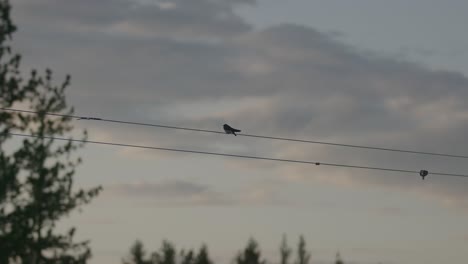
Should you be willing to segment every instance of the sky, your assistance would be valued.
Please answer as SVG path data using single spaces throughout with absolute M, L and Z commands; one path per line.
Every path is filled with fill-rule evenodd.
M 20 30 L 14 35 L 15 50 L 23 55 L 23 70 L 52 68 L 58 82 L 70 72 L 73 83 L 67 92 L 68 100 L 79 115 L 222 131 L 222 124 L 227 123 L 249 134 L 295 138 L 466 155 L 468 124 L 468 37 L 465 33 L 467 2 L 459 0 L 438 1 L 432 0 L 393 1 L 373 0 L 282 1 L 274 0 L 108 0 L 13 0 L 13 17 Z M 135 239 L 141 239 L 149 251 L 159 249 L 162 239 L 168 239 L 181 248 L 196 248 L 206 242 L 216 263 L 229 263 L 251 236 L 257 239 L 265 257 L 273 263 L 278 261 L 278 248 L 283 234 L 287 235 L 290 246 L 295 246 L 300 234 L 304 235 L 312 255 L 312 263 L 332 263 L 338 250 L 347 263 L 430 264 L 466 261 L 468 241 L 468 179 L 430 175 L 424 181 L 416 174 L 350 169 L 164 152 L 87 144 L 79 153 L 85 161 L 75 175 L 77 187 L 103 185 L 104 191 L 92 203 L 63 221 L 61 228 L 77 225 L 79 239 L 90 239 L 93 252 L 92 264 L 120 263 Z M 466 174 L 468 170 L 465 159 L 459 159 L 384 152 L 165 129 L 82 121 L 76 121 L 76 130 L 88 129 L 89 139 L 132 144 L 355 165 Z

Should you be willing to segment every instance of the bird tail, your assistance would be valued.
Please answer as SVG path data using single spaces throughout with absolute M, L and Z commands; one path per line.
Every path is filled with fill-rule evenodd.
M 232 130 L 235 132 L 241 132 L 241 130 L 235 129 Z

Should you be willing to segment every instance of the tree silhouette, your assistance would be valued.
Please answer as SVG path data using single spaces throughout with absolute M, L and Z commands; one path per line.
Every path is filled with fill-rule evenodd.
M 123 260 L 122 263 L 125 264 L 151 264 L 150 260 L 146 260 L 146 252 L 142 243 L 140 240 L 136 240 L 134 244 L 131 248 L 130 251 L 129 260 Z
M 154 252 L 152 255 L 152 263 L 155 264 L 176 264 L 176 250 L 172 243 L 164 239 L 161 248 L 159 252 Z
M 207 246 L 204 244 L 201 246 L 199 252 L 195 255 L 193 250 L 186 251 L 182 249 L 179 254 L 179 259 L 177 258 L 176 249 L 174 245 L 167 240 L 163 240 L 162 245 L 159 251 L 152 253 L 150 258 L 146 260 L 146 252 L 143 245 L 141 241 L 137 240 L 131 247 L 129 256 L 125 259 L 121 260 L 123 264 L 213 264 L 213 261 L 210 259 Z
M 261 253 L 258 247 L 258 243 L 252 238 L 250 238 L 248 243 L 244 251 L 239 253 L 236 258 L 235 261 L 236 264 L 265 264 L 266 262 L 265 260 L 261 260 Z
M 288 246 L 287 242 L 286 235 L 283 235 L 283 236 L 281 244 L 280 249 L 281 264 L 288 264 L 289 262 L 289 258 L 291 254 L 291 248 Z
M 137 240 L 131 247 L 128 260 L 123 260 L 122 264 L 215 264 L 209 257 L 207 244 L 203 244 L 196 255 L 192 249 L 188 251 L 182 250 L 179 252 L 180 259 L 177 259 L 176 249 L 174 245 L 167 240 L 163 240 L 160 250 L 155 252 L 151 255 L 151 259 L 146 259 L 146 252 L 141 241 Z M 237 254 L 234 260 L 234 264 L 266 264 L 267 260 L 262 260 L 261 253 L 258 243 L 252 238 L 250 238 L 245 249 Z M 306 248 L 306 243 L 304 237 L 300 235 L 297 254 L 298 254 L 297 259 L 294 263 L 309 263 L 310 259 L 310 254 Z M 292 251 L 287 244 L 286 236 L 284 234 L 283 236 L 280 248 L 281 258 L 281 264 L 288 263 L 288 259 Z M 337 252 L 334 264 L 344 264 L 339 252 Z M 57 262 L 60 263 L 76 263 L 74 262 Z
M 0 111 L 0 263 L 18 262 L 23 263 L 86 263 L 92 254 L 87 242 L 74 242 L 75 227 L 63 233 L 59 233 L 55 228 L 58 221 L 83 205 L 88 203 L 101 191 L 100 187 L 85 190 L 74 188 L 73 181 L 76 166 L 82 162 L 71 154 L 84 145 L 68 141 L 60 144 L 47 136 L 56 136 L 67 137 L 72 128 L 70 117 L 49 118 L 45 112 L 72 114 L 74 109 L 66 105 L 65 90 L 70 85 L 70 76 L 60 85 L 53 84 L 51 70 L 47 69 L 42 76 L 34 70 L 25 82 L 20 71 L 21 56 L 13 53 L 10 45 L 12 35 L 16 29 L 12 22 L 10 15 L 11 6 L 8 0 L 0 0 L 0 108 L 10 108 L 21 104 L 38 113 L 37 115 L 28 115 L 4 111 Z M 13 142 L 11 132 L 23 132 L 35 135 L 35 138 L 24 138 L 20 144 Z M 86 137 L 85 131 L 82 137 Z
M 195 259 L 195 264 L 213 264 L 212 260 L 210 258 L 208 253 L 208 249 L 206 245 L 204 243 L 200 249 Z
M 335 264 L 344 264 L 344 263 L 341 257 L 339 252 L 337 252 L 336 257 Z
M 297 259 L 296 264 L 308 264 L 310 259 L 310 253 L 307 251 L 306 246 L 305 238 L 301 235 L 299 240 L 297 252 Z
M 188 250 L 190 251 L 186 252 L 183 250 L 182 249 L 180 255 L 181 259 L 180 264 L 194 264 L 195 262 L 195 256 L 193 250 Z

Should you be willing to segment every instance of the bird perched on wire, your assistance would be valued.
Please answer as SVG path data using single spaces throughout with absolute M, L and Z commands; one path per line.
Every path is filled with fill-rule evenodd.
M 424 178 L 430 173 L 426 170 L 420 170 L 420 175 L 424 181 Z
M 230 126 L 226 124 L 225 125 L 224 123 L 223 128 L 227 135 L 228 134 L 235 134 L 233 135 L 237 136 L 236 133 L 237 132 L 241 132 L 241 130 L 240 130 L 233 128 Z

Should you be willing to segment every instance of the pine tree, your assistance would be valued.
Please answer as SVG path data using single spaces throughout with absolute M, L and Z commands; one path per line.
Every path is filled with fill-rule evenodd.
M 16 29 L 10 17 L 11 6 L 8 0 L 0 0 L 0 108 L 12 108 L 20 104 L 39 114 L 31 115 L 0 110 L 0 263 L 18 262 L 23 263 L 85 263 L 91 256 L 91 251 L 88 245 L 89 241 L 74 242 L 75 228 L 71 228 L 66 232 L 60 233 L 56 228 L 57 222 L 75 210 L 88 203 L 100 192 L 100 187 L 92 188 L 88 190 L 76 189 L 73 183 L 73 177 L 76 167 L 82 160 L 72 155 L 81 145 L 68 140 L 63 144 L 49 136 L 67 137 L 73 128 L 70 117 L 61 117 L 51 118 L 46 112 L 73 114 L 73 108 L 68 106 L 65 96 L 65 89 L 71 84 L 69 75 L 61 85 L 54 85 L 51 70 L 47 69 L 43 75 L 33 70 L 25 82 L 20 71 L 21 56 L 13 52 L 11 46 L 11 38 Z M 12 132 L 32 133 L 35 138 L 23 138 L 20 144 L 12 143 Z M 84 131 L 83 138 L 87 137 Z
M 287 243 L 286 236 L 287 235 L 283 235 L 282 241 L 281 243 L 280 250 L 281 264 L 288 264 L 290 255 L 291 255 L 291 250 Z
M 150 264 L 150 261 L 145 259 L 146 257 L 146 252 L 143 244 L 140 240 L 136 240 L 134 244 L 131 248 L 130 250 L 130 254 L 128 258 L 130 260 L 123 260 L 122 263 L 125 264 Z
M 344 263 L 341 257 L 339 252 L 337 252 L 336 257 L 335 264 L 344 264 Z
M 169 241 L 165 240 L 164 239 L 162 246 L 160 250 L 160 252 L 156 252 L 152 254 L 152 263 L 155 264 L 175 264 L 177 263 L 176 254 L 176 250 L 174 246 Z
M 258 243 L 252 238 L 251 238 L 248 243 L 244 251 L 239 253 L 236 258 L 235 261 L 236 264 L 265 264 L 266 262 L 265 260 L 261 260 L 261 253 L 258 247 Z
M 210 258 L 208 253 L 208 249 L 206 245 L 202 245 L 202 246 L 199 251 L 195 259 L 195 264 L 213 264 L 212 260 Z
M 180 257 L 181 257 L 181 261 L 180 264 L 194 264 L 195 262 L 195 258 L 193 250 L 189 250 L 187 253 L 183 250 L 181 250 Z
M 296 264 L 308 264 L 310 260 L 310 253 L 307 251 L 305 238 L 301 235 L 299 241 L 297 255 L 297 259 Z

